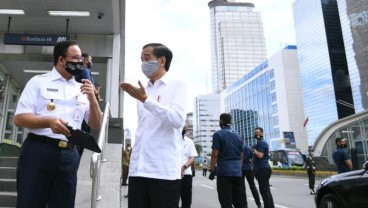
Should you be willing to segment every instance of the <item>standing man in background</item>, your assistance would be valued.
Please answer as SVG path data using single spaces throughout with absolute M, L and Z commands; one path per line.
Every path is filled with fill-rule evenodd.
M 208 166 L 207 160 L 205 158 L 204 161 L 202 165 L 203 172 L 202 175 L 206 177 Z
M 346 140 L 343 138 L 336 138 L 335 141 L 337 147 L 332 156 L 334 161 L 336 165 L 338 174 L 350 171 L 352 170 L 352 163 L 350 157 L 346 151 L 345 150 L 346 146 L 347 148 Z
M 232 208 L 233 206 L 236 208 L 247 208 L 247 202 L 245 197 L 244 181 L 242 178 L 243 143 L 240 135 L 230 128 L 232 117 L 227 113 L 220 114 L 220 124 L 221 130 L 217 131 L 213 136 L 210 174 L 209 179 L 213 181 L 216 162 L 217 164 L 217 189 L 219 201 L 222 208 Z
M 81 73 L 82 63 L 81 51 L 76 41 L 65 41 L 57 43 L 54 49 L 53 55 L 54 61 L 54 66 L 51 72 L 36 76 L 29 80 L 20 97 L 15 113 L 14 122 L 16 126 L 25 128 L 28 132 L 27 138 L 22 145 L 17 167 L 17 208 L 43 208 L 47 207 L 52 208 L 58 207 L 69 208 L 74 208 L 77 182 L 77 173 L 80 157 L 74 144 L 68 142 L 68 136 L 70 136 L 70 132 L 66 126 L 67 125 L 77 129 L 81 128 L 82 121 L 85 120 L 91 128 L 96 129 L 100 128 L 102 119 L 102 114 L 94 94 L 94 85 L 88 80 L 83 80 L 83 84 L 76 82 L 74 76 Z
M 120 83 L 120 88 L 137 100 L 138 122 L 136 133 L 136 137 L 131 157 L 129 171 L 128 200 L 128 208 L 176 208 L 179 206 L 180 194 L 181 172 L 182 163 L 181 159 L 182 139 L 182 129 L 184 125 L 187 112 L 187 86 L 183 81 L 175 80 L 168 73 L 173 55 L 170 49 L 164 45 L 159 43 L 151 43 L 144 46 L 142 50 L 141 57 L 142 62 L 141 69 L 149 81 L 145 88 L 140 80 L 137 87 L 129 83 L 124 82 Z
M 83 84 L 84 80 L 89 80 L 95 87 L 95 83 L 93 77 L 91 73 L 92 63 L 92 57 L 90 56 L 86 53 L 82 53 L 83 61 L 83 67 L 81 73 L 75 75 L 75 80 L 78 82 Z M 91 131 L 90 127 L 88 125 L 85 121 L 83 121 L 81 129 L 86 132 L 90 133 Z M 83 147 L 77 146 L 77 149 L 80 155 L 81 158 L 84 150 L 84 148 Z M 99 100 L 99 90 L 98 92 L 95 88 L 94 93 L 97 100 L 98 102 Z
M 131 149 L 131 145 L 129 144 L 127 144 L 126 148 L 123 150 L 122 159 L 123 172 L 122 177 L 122 186 L 126 186 L 128 185 L 127 183 L 129 168 L 130 159 Z
M 308 156 L 307 156 L 305 164 L 307 171 L 308 178 L 309 182 L 310 194 L 313 195 L 315 194 L 314 188 L 315 182 L 315 162 L 312 157 L 312 153 L 311 150 Z
M 263 130 L 261 127 L 257 127 L 254 131 L 255 137 L 257 139 L 257 143 L 253 148 L 253 152 L 254 156 L 253 160 L 254 164 L 254 168 L 255 176 L 258 181 L 260 191 L 264 204 L 264 208 L 274 208 L 274 204 L 272 194 L 270 189 L 270 185 L 269 181 L 271 176 L 272 171 L 270 166 L 269 163 L 269 147 L 267 143 L 263 138 Z
M 82 79 L 87 79 L 91 81 L 93 85 L 94 84 L 95 84 L 93 76 L 91 72 L 92 66 L 92 57 L 86 53 L 82 53 L 82 57 L 84 58 L 83 63 L 83 69 L 81 73 L 75 77 L 76 81 L 82 83 Z
M 260 200 L 260 197 L 254 181 L 254 174 L 252 162 L 253 156 L 253 152 L 251 148 L 245 145 L 244 144 L 243 151 L 243 156 L 242 175 L 244 181 L 246 177 L 247 182 L 252 193 L 254 199 L 258 208 L 262 208 Z M 244 189 L 246 189 L 245 184 L 244 182 Z M 243 192 L 246 193 L 246 190 Z M 245 197 L 246 199 L 246 194 Z
M 182 164 L 183 164 L 181 168 L 182 173 L 181 186 L 181 198 L 182 204 L 181 208 L 190 208 L 192 203 L 192 192 L 193 172 L 192 168 L 193 166 L 195 157 L 197 156 L 197 152 L 195 148 L 195 146 L 192 140 L 186 136 L 185 135 L 185 134 L 187 130 L 187 126 L 185 125 L 182 132 L 183 144 Z

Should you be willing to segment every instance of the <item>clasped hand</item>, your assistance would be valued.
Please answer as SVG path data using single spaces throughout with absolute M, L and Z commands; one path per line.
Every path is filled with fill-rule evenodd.
M 211 180 L 214 180 L 215 176 L 215 173 L 214 172 L 210 172 L 210 174 L 208 178 Z

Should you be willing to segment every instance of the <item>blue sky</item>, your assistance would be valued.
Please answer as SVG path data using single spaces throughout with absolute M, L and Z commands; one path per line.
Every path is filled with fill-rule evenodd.
M 172 50 L 174 55 L 169 73 L 173 73 L 180 78 L 188 81 L 190 87 L 189 91 L 190 99 L 187 101 L 191 112 L 192 106 L 192 101 L 197 95 L 211 93 L 210 76 L 210 50 L 209 9 L 208 4 L 209 0 L 140 0 L 138 1 L 132 0 L 126 2 L 126 63 L 125 67 L 126 75 L 126 80 L 134 84 L 140 79 L 145 84 L 147 80 L 142 74 L 140 67 L 141 63 L 140 56 L 142 46 L 151 42 L 159 42 L 164 44 Z M 255 4 L 255 10 L 261 12 L 266 42 L 268 58 L 287 44 L 292 45 L 296 44 L 293 18 L 292 11 L 292 3 L 295 0 L 249 0 L 247 1 L 239 0 L 236 2 L 249 2 Z M 125 128 L 129 128 L 134 133 L 137 121 L 136 114 L 136 102 L 127 94 L 125 94 L 125 104 L 124 108 Z

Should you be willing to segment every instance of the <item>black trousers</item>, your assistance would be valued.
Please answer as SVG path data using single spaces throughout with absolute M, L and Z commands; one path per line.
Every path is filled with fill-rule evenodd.
M 260 198 L 259 194 L 254 181 L 254 174 L 253 170 L 247 170 L 242 172 L 243 179 L 243 181 L 245 177 L 247 181 L 250 189 L 252 193 L 254 199 L 257 206 L 259 206 L 261 205 Z M 245 190 L 245 186 L 244 184 L 244 188 Z M 245 192 L 246 194 L 246 191 Z M 245 197 L 246 199 L 246 196 Z
M 307 171 L 309 182 L 309 188 L 314 191 L 315 179 L 315 170 L 311 169 L 313 168 L 308 168 Z
M 71 149 L 60 149 L 59 147 L 44 143 L 34 140 L 26 139 L 22 145 L 17 167 L 17 208 L 74 208 L 75 204 L 75 200 L 77 179 L 77 171 L 79 163 L 79 154 L 75 148 Z
M 272 194 L 271 195 L 269 180 L 271 176 L 272 170 L 269 168 L 265 168 L 267 169 L 261 169 L 255 170 L 255 176 L 258 181 L 259 186 L 261 195 L 264 202 L 264 208 L 274 208 L 274 204 Z
M 192 203 L 192 182 L 193 180 L 192 175 L 184 175 L 184 176 L 181 180 L 181 194 L 182 208 L 190 208 Z
M 135 177 L 129 176 L 128 193 L 128 208 L 179 208 L 180 190 L 180 184 L 181 180 L 166 180 L 149 178 L 141 177 Z
M 244 181 L 242 177 L 228 176 L 217 176 L 217 189 L 219 201 L 221 205 L 221 208 L 246 208 L 247 206 L 246 198 L 244 198 L 245 194 L 244 189 Z
M 208 169 L 206 168 L 204 169 L 203 170 L 203 176 L 206 176 L 207 172 Z

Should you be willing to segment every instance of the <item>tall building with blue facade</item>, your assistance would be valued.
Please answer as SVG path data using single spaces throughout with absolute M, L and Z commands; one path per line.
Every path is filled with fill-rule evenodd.
M 368 109 L 368 1 L 346 0 L 339 0 L 338 3 L 339 12 L 340 16 L 346 54 L 349 71 L 351 85 L 353 96 L 355 112 L 359 112 Z
M 308 119 L 307 129 L 308 137 L 308 143 L 313 144 L 318 135 L 331 123 L 339 119 L 346 117 L 355 113 L 352 93 L 342 33 L 337 2 L 336 0 L 296 0 L 293 4 L 293 8 L 296 37 L 298 48 L 298 54 L 304 104 L 305 115 Z
M 208 3 L 210 11 L 210 29 L 211 63 L 212 89 L 214 93 L 219 93 L 232 84 L 261 63 L 267 58 L 266 50 L 266 46 L 260 12 L 254 11 L 254 4 L 250 3 L 244 3 L 222 0 L 213 0 Z
M 231 113 L 233 117 L 233 127 L 242 137 L 247 145 L 255 144 L 254 133 L 254 128 L 259 127 L 263 127 L 265 140 L 269 143 L 271 149 L 290 148 L 297 148 L 304 152 L 308 150 L 306 131 L 303 127 L 304 118 L 303 105 L 303 101 L 301 92 L 300 77 L 296 46 L 287 46 L 259 65 L 221 93 L 224 98 L 225 111 Z

